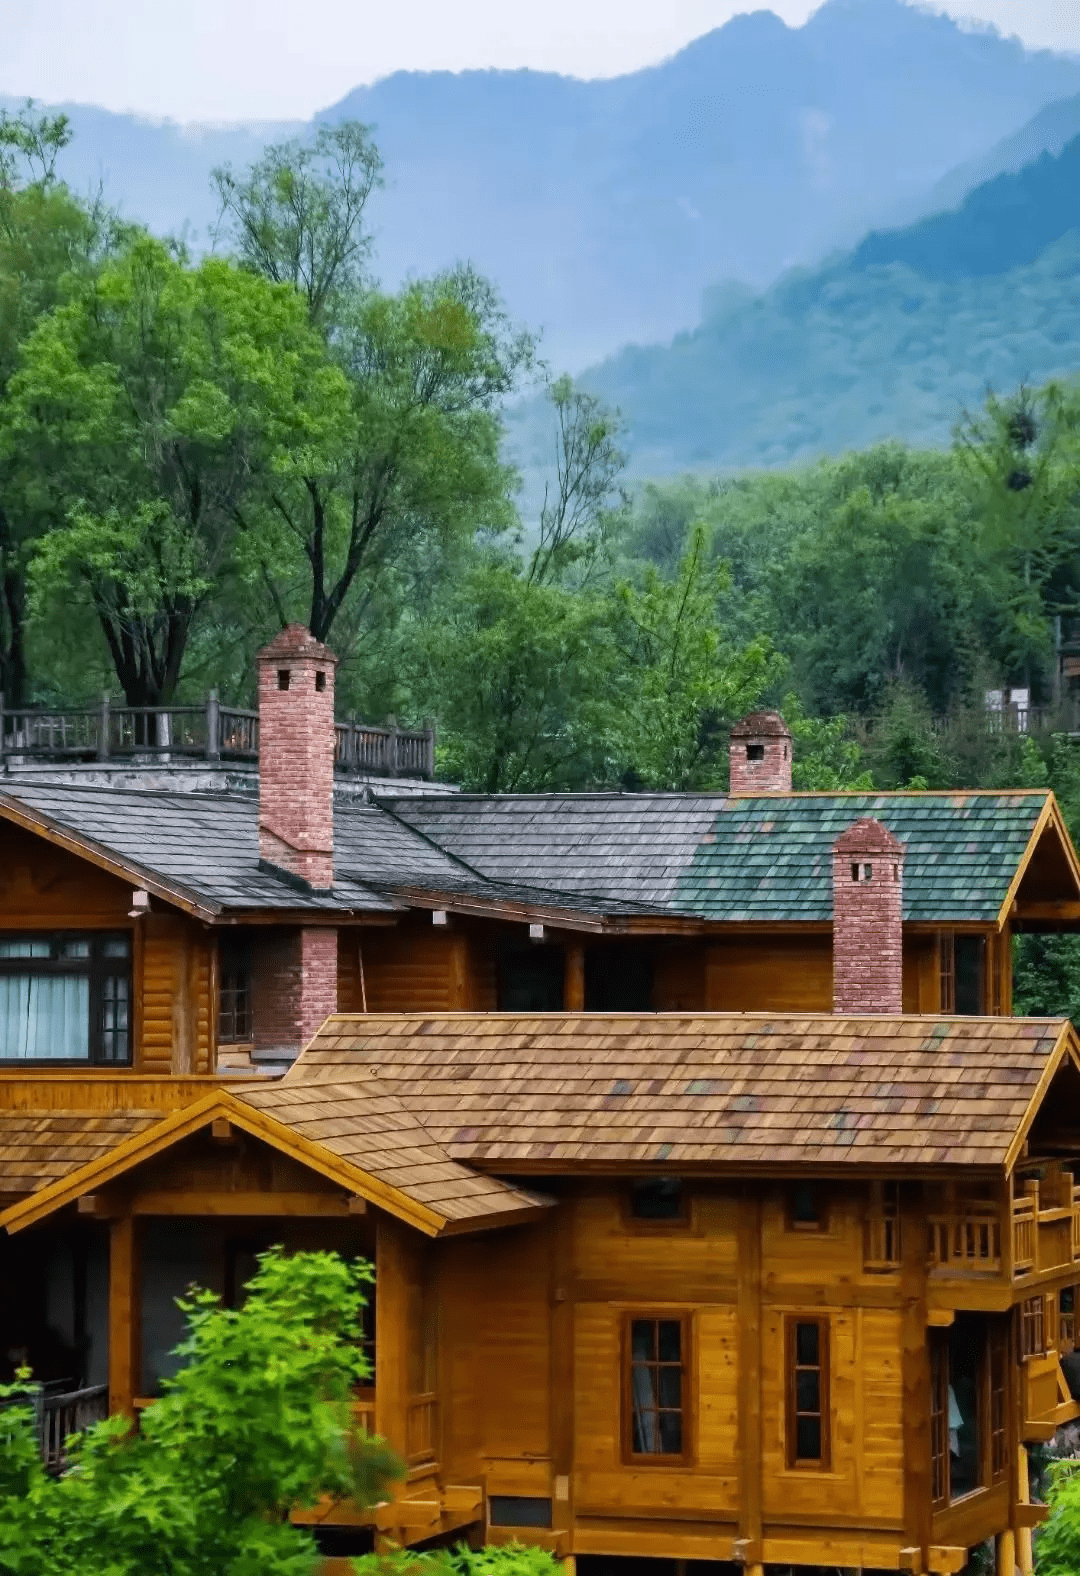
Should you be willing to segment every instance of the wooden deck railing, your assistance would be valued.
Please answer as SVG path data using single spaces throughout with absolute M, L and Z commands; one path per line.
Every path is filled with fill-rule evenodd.
M 434 1391 L 411 1396 L 408 1401 L 406 1413 L 406 1459 L 410 1467 L 432 1464 L 438 1460 L 438 1397 Z
M 373 1386 L 365 1386 L 357 1389 L 354 1393 L 352 1408 L 354 1419 L 358 1432 L 368 1435 L 375 1434 L 375 1391 Z
M 66 1444 L 71 1437 L 82 1433 L 108 1416 L 108 1385 L 99 1385 L 72 1390 L 50 1385 L 32 1384 L 26 1391 L 0 1403 L 0 1411 L 8 1406 L 27 1407 L 32 1411 L 41 1456 L 47 1471 L 58 1476 L 65 1470 L 67 1463 Z
M 205 704 L 161 707 L 135 707 L 113 704 L 107 696 L 98 707 L 5 711 L 0 701 L 0 760 L 97 761 L 138 758 L 195 758 L 210 761 L 256 761 L 259 754 L 259 713 L 223 705 L 212 692 Z M 339 770 L 367 775 L 431 778 L 434 774 L 435 731 L 431 724 L 419 730 L 399 729 L 393 721 L 382 727 L 350 720 L 335 724 L 335 764 Z
M 999 1272 L 1001 1268 L 1001 1225 L 997 1212 L 990 1207 L 983 1209 L 961 1207 L 955 1212 L 930 1217 L 930 1258 L 932 1266 L 953 1269 Z
M 1013 1273 L 1018 1275 L 1033 1271 L 1062 1267 L 1080 1261 L 1080 1186 L 1075 1185 L 1071 1173 L 1054 1167 L 1040 1179 L 1029 1179 L 1023 1185 L 1023 1192 L 1012 1201 Z

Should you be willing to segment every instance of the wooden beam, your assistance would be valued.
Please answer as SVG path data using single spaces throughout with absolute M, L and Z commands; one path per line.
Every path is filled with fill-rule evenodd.
M 581 1012 L 585 1010 L 585 956 L 584 947 L 579 941 L 567 945 L 564 956 L 563 1007 L 565 1011 Z
M 220 1141 L 228 1141 L 234 1137 L 234 1129 L 232 1124 L 226 1117 L 215 1117 L 211 1123 L 211 1132 L 214 1139 Z
M 739 1515 L 737 1544 L 749 1576 L 762 1575 L 762 1324 L 762 1210 L 760 1190 L 750 1185 L 740 1200 L 737 1246 L 738 1260 L 738 1349 L 737 1412 Z
M 376 1321 L 379 1334 L 375 1357 L 375 1432 L 387 1439 L 400 1454 L 405 1451 L 408 1390 L 408 1347 L 410 1300 L 410 1256 L 407 1229 L 394 1219 L 382 1216 L 376 1226 Z
M 967 1547 L 938 1545 L 930 1547 L 927 1569 L 936 1576 L 954 1576 L 967 1564 L 969 1551 Z
M 134 1417 L 134 1400 L 141 1388 L 141 1343 L 140 1338 L 141 1292 L 137 1225 L 129 1214 L 112 1221 L 110 1229 L 109 1267 L 108 1350 L 109 1411 Z
M 110 1200 L 106 1196 L 98 1194 L 86 1194 L 79 1197 L 76 1202 L 76 1212 L 81 1216 L 103 1219 L 114 1218 L 123 1212 L 123 1207 L 119 1202 Z
M 180 1217 L 243 1217 L 278 1218 L 283 1217 L 346 1218 L 352 1213 L 351 1202 L 345 1195 L 313 1192 L 265 1192 L 252 1190 L 216 1191 L 160 1190 L 137 1195 L 131 1202 L 132 1213 L 137 1216 Z
M 1033 902 L 1018 904 L 1015 915 L 1017 922 L 1049 921 L 1070 922 L 1080 921 L 1080 901 L 1070 900 L 1064 901 Z
M 905 1544 L 909 1550 L 919 1550 L 921 1568 L 931 1571 L 929 1541 L 931 1534 L 931 1498 L 929 1421 L 931 1405 L 931 1382 L 927 1327 L 932 1313 L 927 1309 L 926 1232 L 922 1203 L 911 1187 L 902 1187 L 900 1219 L 901 1241 L 901 1343 L 902 1425 L 904 1472 L 903 1505 Z
M 553 1493 L 551 1531 L 571 1537 L 574 1525 L 574 1477 L 575 1341 L 574 1257 L 576 1196 L 563 1199 L 548 1226 L 547 1239 L 550 1245 L 551 1303 L 549 1363 L 549 1443 Z

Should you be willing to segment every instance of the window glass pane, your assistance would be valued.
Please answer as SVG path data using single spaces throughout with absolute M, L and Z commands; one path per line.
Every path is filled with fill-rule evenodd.
M 661 1412 L 659 1417 L 660 1451 L 665 1454 L 682 1454 L 682 1418 L 680 1412 Z
M 791 1201 L 791 1216 L 793 1223 L 801 1225 L 818 1225 L 821 1219 L 821 1203 L 819 1190 L 811 1184 L 797 1184 L 793 1189 Z
M 68 939 L 62 945 L 62 954 L 64 958 L 73 959 L 82 959 L 90 957 L 90 943 L 88 939 Z
M 812 1412 L 816 1413 L 820 1411 L 820 1376 L 818 1370 L 801 1370 L 796 1375 L 796 1408 L 798 1412 Z
M 125 936 L 118 937 L 107 937 L 102 946 L 103 956 L 107 958 L 127 958 L 130 953 L 130 939 Z
M 819 1417 L 802 1416 L 796 1419 L 796 1455 L 799 1460 L 821 1460 L 821 1425 Z
M 663 1320 L 658 1323 L 659 1337 L 659 1357 L 662 1362 L 679 1362 L 681 1358 L 681 1325 L 679 1321 L 673 1320 Z
M 816 1323 L 798 1323 L 797 1328 L 797 1336 L 796 1343 L 798 1364 L 817 1367 L 819 1360 L 819 1327 Z
M 983 992 L 983 967 L 985 946 L 984 937 L 976 935 L 956 935 L 954 942 L 955 968 L 955 1010 L 956 1014 L 979 1015 L 984 1011 Z
M 681 1368 L 672 1366 L 658 1368 L 658 1398 L 660 1407 L 679 1409 L 681 1405 Z
M 81 977 L 61 976 L 0 975 L 0 1042 L 4 1059 L 25 1060 L 89 1060 L 89 980 Z
M 47 939 L 18 938 L 0 941 L 0 958 L 51 958 L 51 942 Z
M 635 1359 L 652 1360 L 655 1356 L 654 1342 L 655 1326 L 654 1320 L 634 1320 L 632 1326 L 632 1354 Z
M 129 982 L 125 976 L 106 978 L 103 983 L 102 998 L 102 1039 L 101 1052 L 105 1060 L 111 1062 L 126 1062 L 128 1057 L 129 1005 Z
M 669 1220 L 681 1218 L 682 1210 L 682 1183 L 677 1179 L 640 1180 L 633 1185 L 632 1202 L 632 1213 L 635 1218 L 649 1220 Z
M 981 1485 L 981 1452 L 979 1408 L 980 1370 L 985 1343 L 984 1322 L 974 1315 L 959 1315 L 949 1330 L 947 1341 L 948 1355 L 947 1418 L 950 1464 L 950 1498 L 956 1499 Z

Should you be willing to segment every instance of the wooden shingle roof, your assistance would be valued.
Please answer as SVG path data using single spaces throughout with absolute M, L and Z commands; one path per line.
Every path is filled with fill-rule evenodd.
M 340 1089 L 352 1082 L 360 1109 L 366 1085 L 393 1094 L 436 1144 L 455 1160 L 495 1172 L 568 1169 L 583 1164 L 615 1167 L 824 1165 L 846 1169 L 852 1164 L 1005 1166 L 1053 1068 L 1072 1052 L 1073 1032 L 1065 1020 L 733 1015 L 464 1014 L 440 1016 L 339 1016 L 329 1019 L 279 1087 L 290 1098 L 324 1084 Z
M 132 1110 L 116 1111 L 0 1111 L 0 1196 L 21 1196 L 35 1192 L 84 1165 L 101 1158 L 125 1139 L 148 1129 L 161 1120 L 161 1110 Z

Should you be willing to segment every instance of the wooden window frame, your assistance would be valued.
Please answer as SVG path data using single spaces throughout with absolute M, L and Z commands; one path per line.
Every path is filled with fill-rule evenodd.
M 830 1198 L 823 1184 L 804 1180 L 790 1182 L 785 1186 L 784 1205 L 784 1215 L 785 1231 L 816 1236 L 827 1235 L 829 1231 L 830 1215 Z M 794 1203 L 796 1190 L 806 1186 L 818 1194 L 820 1202 L 820 1210 L 818 1218 L 813 1221 L 800 1221 L 795 1219 Z
M 816 1313 L 790 1313 L 785 1316 L 784 1341 L 786 1438 L 785 1443 L 785 1457 L 788 1470 L 796 1471 L 827 1472 L 831 1470 L 831 1322 L 829 1317 Z M 818 1330 L 819 1411 L 815 1414 L 800 1414 L 797 1409 L 797 1374 L 801 1366 L 797 1360 L 797 1333 L 799 1325 L 816 1325 Z M 819 1418 L 821 1450 L 819 1458 L 802 1458 L 797 1455 L 797 1418 L 801 1415 L 815 1415 Z
M 986 1433 L 988 1454 L 989 1482 L 996 1485 L 1007 1476 L 1010 1460 L 1009 1404 L 1010 1354 L 1009 1328 L 1002 1319 L 989 1327 L 987 1341 L 987 1424 Z
M 899 1182 L 883 1181 L 870 1182 L 867 1200 L 867 1213 L 864 1223 L 864 1271 L 876 1274 L 897 1272 L 901 1266 L 902 1248 L 902 1214 Z
M 680 1186 L 679 1213 L 671 1217 L 653 1219 L 634 1214 L 634 1182 L 655 1180 L 648 1178 L 634 1178 L 622 1191 L 622 1213 L 624 1222 L 631 1231 L 648 1235 L 688 1231 L 692 1223 L 691 1198 L 686 1179 L 673 1177 L 656 1180 L 678 1181 Z
M 84 1058 L 31 1058 L 5 1057 L 0 1049 L 0 1067 L 31 1071 L 49 1068 L 131 1068 L 134 1063 L 135 1020 L 134 977 L 135 934 L 131 928 L 113 926 L 91 929 L 65 927 L 54 930 L 24 929 L 0 932 L 0 942 L 49 943 L 50 957 L 0 958 L 0 975 L 6 977 L 30 974 L 48 978 L 84 978 L 88 980 L 88 1056 Z M 106 1057 L 104 1016 L 108 981 L 122 979 L 126 986 L 127 1028 L 127 1049 L 124 1057 Z M 65 943 L 89 943 L 89 958 L 63 958 L 59 953 Z M 123 940 L 127 947 L 126 957 L 107 958 L 104 953 L 106 943 Z
M 623 1315 L 621 1351 L 622 1381 L 622 1416 L 621 1439 L 623 1464 L 638 1467 L 663 1468 L 685 1468 L 694 1464 L 694 1433 L 696 1422 L 696 1396 L 694 1382 L 694 1339 L 693 1316 L 688 1310 L 645 1308 L 625 1311 Z M 678 1323 L 681 1328 L 680 1342 L 682 1449 L 680 1453 L 644 1453 L 633 1450 L 633 1369 L 632 1328 L 635 1321 L 667 1322 Z
M 976 1401 L 979 1483 L 962 1494 L 953 1496 L 948 1421 L 950 1376 L 948 1328 L 931 1330 L 930 1364 L 931 1382 L 930 1433 L 930 1473 L 931 1501 L 934 1511 L 960 1505 L 1007 1480 L 1011 1462 L 1010 1404 L 1011 1344 L 1010 1328 L 1006 1320 L 987 1316 L 979 1352 Z
M 934 1507 L 945 1507 L 949 1504 L 950 1476 L 948 1414 L 948 1348 L 945 1330 L 932 1330 L 931 1334 L 930 1365 L 931 1398 L 930 1407 L 930 1482 L 931 1502 Z
M 1043 1293 L 1038 1293 L 1023 1300 L 1020 1306 L 1020 1351 L 1022 1359 L 1043 1355 L 1047 1352 L 1045 1301 Z
M 251 942 L 246 940 L 237 941 L 229 936 L 220 938 L 218 950 L 217 985 L 217 1044 L 249 1044 L 254 1039 L 253 988 L 253 964 Z M 227 1010 L 225 1002 L 227 992 L 235 997 L 244 994 L 247 1004 L 241 1009 L 235 999 Z M 243 977 L 243 985 L 232 989 L 226 985 L 226 979 L 234 976 Z M 236 1026 L 242 1014 L 247 1027 L 241 1033 Z M 229 968 L 230 963 L 238 963 L 239 967 Z

